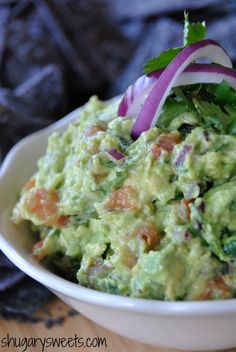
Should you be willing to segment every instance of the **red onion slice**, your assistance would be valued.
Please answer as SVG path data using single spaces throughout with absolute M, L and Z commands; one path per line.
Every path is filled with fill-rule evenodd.
M 118 108 L 118 116 L 130 116 L 129 112 L 128 114 L 129 109 L 133 102 L 136 102 L 139 98 L 141 96 L 145 95 L 145 90 L 149 88 L 151 84 L 156 82 L 156 80 L 160 75 L 163 71 L 163 69 L 161 70 L 155 71 L 155 75 L 148 75 L 150 76 L 144 75 L 142 76 L 137 79 L 134 84 L 130 85 L 126 91 Z
M 222 47 L 216 42 L 212 40 L 203 40 L 190 45 L 183 49 L 172 61 L 162 73 L 149 94 L 147 98 L 146 98 L 134 124 L 131 134 L 133 139 L 135 139 L 139 137 L 141 133 L 149 129 L 155 125 L 160 115 L 164 103 L 172 88 L 176 83 L 179 76 L 191 62 L 199 58 L 206 57 L 211 59 L 216 63 L 220 64 L 227 67 L 233 67 L 229 57 Z
M 178 86 L 191 84 L 202 83 L 211 83 L 216 84 L 220 83 L 224 80 L 228 82 L 232 87 L 236 89 L 236 71 L 232 69 L 227 67 L 210 64 L 190 64 L 178 78 L 176 84 L 173 86 Z
M 118 110 L 118 116 L 124 117 L 125 116 L 133 116 L 129 114 L 129 109 L 132 105 L 132 104 L 137 102 L 138 100 L 143 101 L 143 96 L 144 98 L 147 93 L 146 92 L 146 88 L 149 92 L 151 84 L 154 84 L 164 70 L 165 69 L 160 69 L 148 75 L 144 75 L 140 77 L 136 80 L 134 84 L 130 85 L 126 91 L 119 105 Z
M 215 84 L 220 83 L 224 80 L 228 82 L 232 87 L 236 89 L 236 71 L 227 67 L 219 66 L 212 64 L 190 64 L 179 76 L 176 81 L 174 87 L 199 83 L 211 83 Z M 120 111 L 119 116 L 126 116 L 133 117 L 137 116 L 146 98 L 153 88 L 158 79 L 164 70 L 165 69 L 161 69 L 154 72 L 147 76 L 141 76 L 133 85 L 129 87 L 122 100 L 120 104 L 119 112 Z M 142 81 L 142 86 L 138 83 Z
M 109 150 L 105 150 L 105 152 L 109 158 L 109 160 L 110 158 L 113 162 L 118 163 L 122 162 L 125 156 L 125 155 L 118 150 L 116 149 L 107 149 Z
M 191 145 L 185 144 L 179 154 L 176 159 L 175 164 L 177 167 L 182 166 L 185 161 L 187 154 L 188 154 L 192 151 L 193 147 Z

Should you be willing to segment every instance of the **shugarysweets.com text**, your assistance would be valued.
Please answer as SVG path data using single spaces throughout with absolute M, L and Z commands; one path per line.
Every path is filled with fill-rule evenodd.
M 25 337 L 27 336 L 21 337 L 15 337 L 9 334 L 4 336 L 0 336 L 0 350 L 4 349 L 8 349 L 12 352 L 16 349 L 16 351 L 20 351 L 24 352 L 29 351 L 33 351 L 33 348 L 41 348 L 41 352 L 46 352 L 50 348 L 55 348 L 55 352 L 59 348 L 65 348 L 73 350 L 87 347 L 93 349 L 99 349 L 100 347 L 107 348 L 107 341 L 105 337 L 81 337 L 76 334 L 70 337 Z

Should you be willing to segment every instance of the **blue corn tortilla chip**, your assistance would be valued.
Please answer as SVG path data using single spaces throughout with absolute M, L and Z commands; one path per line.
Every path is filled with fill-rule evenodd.
M 0 316 L 6 319 L 16 319 L 23 322 L 35 322 L 42 321 L 42 318 L 38 317 L 34 314 L 52 297 L 53 297 L 52 293 L 43 286 L 35 281 L 26 276 L 20 283 L 11 288 L 6 290 L 0 294 Z
M 0 292 L 4 292 L 5 290 L 9 289 L 20 282 L 24 277 L 25 279 L 25 274 L 16 267 L 15 266 L 1 251 L 0 253 Z
M 16 269 L 8 268 L 1 268 L 0 277 L 0 292 L 4 291 L 15 285 L 21 281 L 25 276 L 26 275 L 22 272 Z

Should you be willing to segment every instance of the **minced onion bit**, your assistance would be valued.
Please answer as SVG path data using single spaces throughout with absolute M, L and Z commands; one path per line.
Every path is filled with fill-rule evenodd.
M 107 149 L 104 151 L 109 158 L 111 160 L 116 163 L 118 163 L 122 162 L 125 156 L 123 153 L 116 149 Z

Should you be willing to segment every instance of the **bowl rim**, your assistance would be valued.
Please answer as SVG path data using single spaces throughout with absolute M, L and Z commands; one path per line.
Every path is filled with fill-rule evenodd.
M 165 301 L 142 298 L 127 297 L 99 291 L 79 285 L 79 284 L 68 281 L 49 271 L 33 259 L 22 255 L 9 243 L 6 236 L 0 232 L 0 248 L 3 252 L 14 264 L 31 277 L 55 292 L 86 303 L 112 308 L 118 310 L 122 310 L 139 313 L 144 313 L 152 315 L 158 315 L 178 317 L 198 317 L 230 315 L 231 316 L 236 314 L 236 298 L 220 300 L 192 301 Z M 55 128 L 59 128 L 71 122 L 78 114 L 83 107 L 79 107 L 60 120 L 45 128 L 31 134 L 21 140 L 13 146 L 6 156 L 0 168 L 0 182 L 14 159 L 14 155 L 21 146 L 44 133 L 48 134 L 52 132 Z M 0 189 L 4 183 L 0 183 Z

